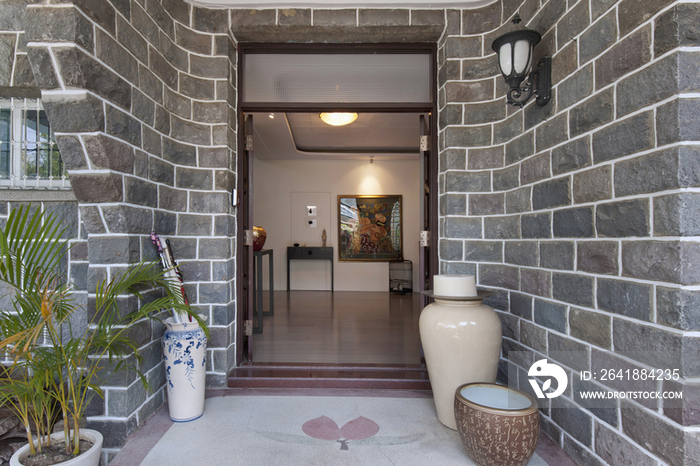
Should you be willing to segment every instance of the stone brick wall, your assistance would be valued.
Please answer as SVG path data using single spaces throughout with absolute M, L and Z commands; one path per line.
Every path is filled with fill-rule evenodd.
M 446 37 L 439 44 L 440 143 L 440 253 L 442 273 L 476 273 L 479 285 L 497 292 L 490 302 L 502 319 L 504 339 L 500 377 L 532 393 L 526 372 L 534 361 L 547 357 L 566 367 L 570 385 L 563 397 L 541 401 L 542 429 L 581 465 L 686 465 L 697 464 L 700 420 L 697 402 L 700 371 L 698 359 L 700 320 L 698 217 L 700 212 L 700 132 L 696 123 L 699 61 L 698 3 L 651 0 L 502 0 L 475 11 L 449 11 Z M 504 83 L 491 48 L 492 40 L 508 30 L 513 14 L 518 11 L 526 24 L 543 35 L 535 56 L 553 56 L 553 98 L 545 108 L 529 103 L 523 110 L 506 106 Z M 580 370 L 655 368 L 679 369 L 681 380 L 674 382 L 581 382 Z M 683 390 L 684 400 L 612 400 L 592 405 L 577 394 L 592 387 L 603 390 Z
M 234 185 L 236 122 L 231 102 L 235 102 L 235 49 L 228 35 L 228 12 L 196 8 L 180 0 L 99 1 L 93 0 L 59 1 L 34 0 L 16 16 L 25 32 L 27 55 L 61 151 L 79 207 L 86 242 L 76 266 L 85 269 L 84 289 L 92 290 L 100 279 L 109 278 L 133 262 L 157 257 L 148 237 L 152 229 L 171 240 L 177 261 L 181 261 L 188 294 L 196 309 L 207 317 L 212 327 L 207 360 L 208 385 L 225 386 L 227 373 L 234 363 L 235 304 L 234 299 L 235 218 L 230 211 L 229 191 Z M 154 390 L 148 394 L 133 376 L 118 377 L 105 391 L 105 401 L 92 409 L 88 424 L 104 433 L 107 459 L 164 401 L 164 371 L 159 341 L 164 327 L 144 322 L 134 334 L 145 360 L 141 367 Z M 126 307 L 139 305 L 131 300 Z
M 37 86 L 27 57 L 26 40 L 24 32 L 24 14 L 26 6 L 24 1 L 16 0 L 5 0 L 0 5 L 0 97 L 21 97 L 36 98 L 40 96 L 40 92 Z

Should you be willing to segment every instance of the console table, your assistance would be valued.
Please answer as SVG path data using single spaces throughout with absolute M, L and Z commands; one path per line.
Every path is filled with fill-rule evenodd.
M 333 293 L 334 289 L 333 248 L 331 247 L 287 247 L 287 291 L 290 291 L 290 260 L 329 260 L 331 265 L 331 290 Z

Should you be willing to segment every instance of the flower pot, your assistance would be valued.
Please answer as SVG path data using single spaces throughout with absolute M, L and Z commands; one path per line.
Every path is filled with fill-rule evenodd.
M 491 293 L 479 291 L 479 295 L 471 297 L 465 296 L 439 297 L 429 292 L 423 292 L 434 298 L 435 302 L 425 307 L 419 319 L 419 330 L 438 418 L 441 423 L 454 430 L 457 428 L 454 415 L 454 391 L 462 384 L 473 382 L 496 382 L 502 335 L 500 319 L 492 308 L 481 301 Z
M 76 457 L 64 462 L 58 463 L 56 465 L 65 466 L 98 466 L 100 461 L 103 438 L 100 432 L 95 430 L 82 428 L 80 434 L 81 439 L 91 441 L 93 444 L 90 449 Z M 15 452 L 10 459 L 10 466 L 24 466 L 23 461 L 30 455 L 29 445 L 25 445 Z M 63 441 L 64 437 L 64 432 L 60 431 L 51 435 L 52 441 Z
M 456 391 L 454 401 L 454 411 L 461 440 L 471 460 L 479 466 L 525 466 L 534 454 L 539 434 L 539 413 L 536 401 L 524 392 L 503 385 L 474 383 L 460 386 Z
M 162 338 L 162 342 L 166 371 L 169 414 L 171 419 L 176 422 L 187 422 L 198 418 L 203 414 L 206 378 L 206 335 L 196 321 L 176 323 L 172 317 L 165 320 L 166 330 Z

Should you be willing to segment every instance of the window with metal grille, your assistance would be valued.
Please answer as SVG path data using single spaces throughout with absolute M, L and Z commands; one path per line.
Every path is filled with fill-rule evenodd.
M 70 186 L 54 135 L 45 112 L 39 99 L 13 98 L 0 98 L 0 186 L 21 187 L 66 187 Z

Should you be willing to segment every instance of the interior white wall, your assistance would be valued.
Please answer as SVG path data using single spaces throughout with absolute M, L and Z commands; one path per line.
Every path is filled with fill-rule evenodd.
M 413 262 L 414 289 L 417 289 L 419 246 L 421 187 L 419 158 L 410 160 L 377 160 L 371 165 L 368 158 L 364 160 L 254 160 L 253 213 L 254 223 L 266 229 L 267 239 L 264 248 L 274 250 L 274 290 L 286 290 L 286 248 L 296 242 L 310 246 L 322 246 L 322 229 L 327 231 L 327 246 L 334 246 L 335 291 L 389 291 L 389 262 L 338 262 L 337 195 L 403 195 L 403 236 L 404 258 Z M 291 262 L 291 285 L 293 290 L 330 290 L 330 263 L 326 261 L 297 261 Z M 298 208 L 293 212 L 292 203 L 306 205 L 298 199 L 316 199 L 320 204 L 324 198 L 330 198 L 329 215 L 324 214 L 325 206 L 319 206 L 318 225 L 316 229 L 299 230 L 297 226 L 307 221 L 306 211 Z M 267 289 L 268 271 L 264 263 L 264 288 Z M 296 234 L 292 234 L 294 223 Z

